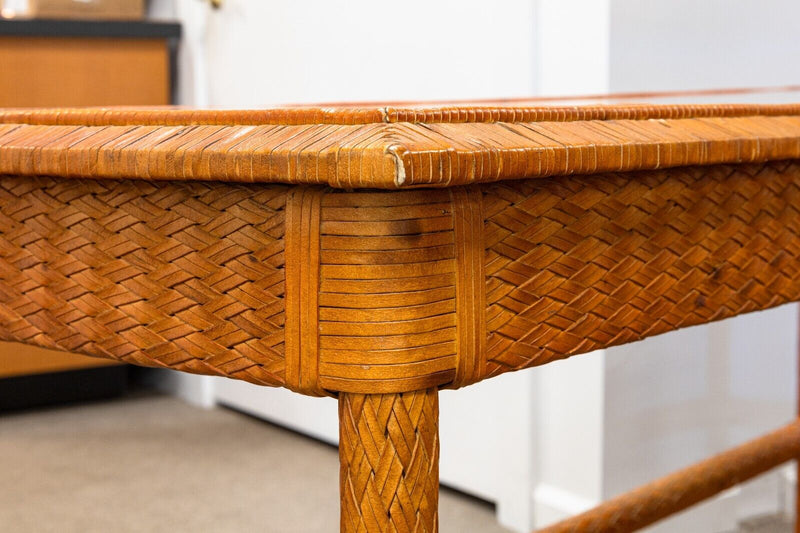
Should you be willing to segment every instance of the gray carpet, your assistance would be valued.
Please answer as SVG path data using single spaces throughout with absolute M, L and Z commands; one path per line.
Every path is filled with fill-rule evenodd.
M 202 410 L 164 396 L 145 396 L 121 400 L 0 416 L 0 523 L 3 531 L 72 533 L 115 532 L 338 532 L 338 458 L 336 449 L 227 409 Z M 470 531 L 501 532 L 490 505 L 444 489 L 441 496 L 440 515 L 442 533 Z

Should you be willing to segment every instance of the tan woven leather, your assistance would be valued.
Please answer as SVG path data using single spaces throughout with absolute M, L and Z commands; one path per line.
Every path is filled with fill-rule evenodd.
M 323 184 L 339 188 L 443 187 L 531 177 L 659 168 L 701 164 L 757 162 L 800 157 L 800 105 L 762 105 L 659 106 L 641 105 L 562 107 L 491 106 L 283 108 L 253 112 L 127 109 L 0 111 L 0 174 L 96 178 L 134 178 L 154 180 L 207 180 Z
M 339 400 L 340 446 L 341 531 L 345 533 L 360 532 L 438 532 L 438 468 L 439 452 L 438 429 L 438 392 L 434 389 L 408 393 L 367 395 L 342 393 Z
M 283 215 L 286 188 L 274 186 L 235 187 L 216 183 L 152 183 L 140 181 L 66 181 L 54 179 L 1 177 L 0 182 L 0 338 L 118 360 L 139 365 L 172 368 L 188 372 L 234 377 L 263 385 L 284 384 Z
M 286 226 L 293 229 L 285 234 L 285 262 L 296 267 L 285 269 L 286 316 L 285 329 L 286 386 L 295 391 L 313 395 L 325 395 L 319 383 L 319 334 L 307 334 L 319 330 L 320 252 L 320 217 L 323 192 L 320 188 L 296 187 L 289 191 L 286 200 Z
M 485 188 L 484 209 L 486 216 L 488 331 L 485 377 L 573 355 L 800 299 L 800 164 L 793 162 L 743 166 L 722 166 L 502 183 Z
M 748 480 L 800 455 L 800 419 L 792 423 L 749 442 L 642 486 L 610 500 L 591 510 L 539 531 L 541 533 L 626 533 L 640 529 L 668 516 L 681 511 L 728 488 Z
M 319 335 L 320 383 L 328 390 L 367 393 L 400 392 L 426 389 L 451 381 L 455 375 L 457 314 L 456 276 L 457 250 L 454 240 L 454 219 L 448 190 L 428 191 L 385 191 L 353 192 L 331 191 L 323 197 L 320 227 L 319 328 L 305 331 L 306 336 Z
M 197 183 L 0 178 L 0 338 L 144 364 L 239 378 L 310 394 L 403 392 L 441 386 L 457 388 L 508 371 L 800 299 L 800 163 L 775 162 L 759 165 L 697 167 L 636 173 L 524 180 L 443 190 L 351 192 L 313 187 Z

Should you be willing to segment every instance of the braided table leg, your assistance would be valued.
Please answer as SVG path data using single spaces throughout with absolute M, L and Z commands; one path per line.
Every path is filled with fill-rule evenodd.
M 438 391 L 433 388 L 422 391 L 392 394 L 362 394 L 340 393 L 339 400 L 340 446 L 341 532 L 423 532 L 430 533 L 438 531 L 438 461 L 439 457 L 438 416 Z

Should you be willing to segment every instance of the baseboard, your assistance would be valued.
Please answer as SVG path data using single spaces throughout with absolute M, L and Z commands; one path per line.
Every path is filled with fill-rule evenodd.
M 141 386 L 154 389 L 160 392 L 174 396 L 194 406 L 205 408 L 210 408 L 215 405 L 214 390 L 214 383 L 215 377 L 191 374 L 165 369 L 143 368 L 133 368 L 133 382 Z
M 784 467 L 780 471 L 771 473 L 752 481 L 745 485 L 737 485 L 693 507 L 689 511 L 677 514 L 666 521 L 662 521 L 649 528 L 653 532 L 694 531 L 735 531 L 740 520 L 748 517 L 764 515 L 772 515 L 783 510 L 787 516 L 793 516 L 795 503 L 796 469 L 793 462 L 791 467 Z M 545 484 L 539 484 L 532 493 L 535 529 L 544 527 L 589 509 L 599 503 L 561 488 Z
M 592 499 L 583 497 L 570 491 L 546 484 L 540 484 L 533 490 L 533 509 L 536 528 L 541 528 L 592 508 L 600 503 Z
M 780 477 L 781 485 L 782 509 L 785 515 L 792 519 L 797 519 L 797 498 L 798 482 L 797 478 L 798 470 L 796 461 L 792 461 L 787 465 L 781 468 Z

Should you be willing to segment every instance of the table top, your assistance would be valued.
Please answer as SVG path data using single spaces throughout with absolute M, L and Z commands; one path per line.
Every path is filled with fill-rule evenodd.
M 339 188 L 374 188 L 443 187 L 523 178 L 663 168 L 703 164 L 756 162 L 800 157 L 800 103 L 735 103 L 750 100 L 800 100 L 796 86 L 771 91 L 771 97 L 759 90 L 631 95 L 561 99 L 509 100 L 475 102 L 330 104 L 286 106 L 252 110 L 159 108 L 0 109 L 0 173 L 66 177 L 321 184 Z M 685 103 L 721 97 L 734 103 Z
M 800 162 L 800 128 L 800 104 L 687 104 L 673 101 L 720 95 L 661 95 L 651 103 L 563 101 L 297 106 L 253 111 L 164 109 L 0 110 L 0 339 L 74 351 L 133 363 L 236 378 L 311 394 L 408 392 L 433 387 L 461 387 L 504 373 L 698 324 L 800 300 Z M 729 99 L 776 101 L 765 93 L 730 93 Z M 782 101 L 800 101 L 792 91 L 784 91 Z M 335 186 L 292 187 L 284 183 Z M 397 190 L 430 185 L 439 189 Z

